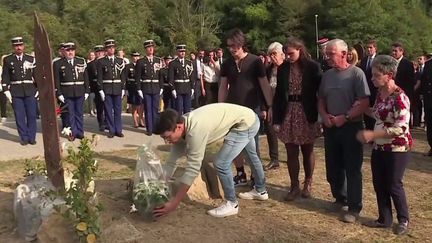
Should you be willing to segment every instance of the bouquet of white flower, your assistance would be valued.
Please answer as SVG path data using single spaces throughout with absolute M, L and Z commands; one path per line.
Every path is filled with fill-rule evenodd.
M 137 210 L 142 215 L 148 218 L 152 218 L 152 212 L 154 208 L 162 205 L 169 200 L 169 192 L 168 185 L 165 179 L 164 173 L 159 159 L 153 151 L 146 144 L 138 148 L 138 158 L 135 171 L 133 194 L 133 202 L 132 211 Z

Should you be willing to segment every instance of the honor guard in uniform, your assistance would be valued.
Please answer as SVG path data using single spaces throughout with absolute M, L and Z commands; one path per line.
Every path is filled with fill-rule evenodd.
M 36 135 L 37 99 L 38 93 L 33 77 L 33 73 L 35 65 L 35 58 L 24 53 L 25 46 L 22 37 L 16 37 L 11 39 L 12 45 L 14 49 L 14 53 L 5 57 L 3 61 L 2 82 L 2 86 L 5 95 L 12 104 L 16 120 L 16 124 L 18 131 L 21 145 L 36 144 Z
M 137 88 L 135 72 L 135 67 L 137 62 L 140 58 L 140 53 L 136 52 L 131 52 L 132 62 L 126 65 L 125 69 L 127 80 L 126 79 L 127 99 L 127 103 L 131 105 L 131 111 L 134 124 L 134 128 L 144 127 L 143 106 L 143 99 L 138 95 Z
M 96 45 L 94 48 L 95 56 L 96 54 L 96 59 L 92 61 L 87 64 L 87 71 L 89 79 L 90 87 L 90 92 L 94 94 L 94 101 L 96 109 L 96 115 L 98 123 L 99 128 L 100 129 L 98 130 L 103 132 L 106 128 L 106 124 L 104 112 L 104 103 L 100 95 L 98 87 L 97 64 L 98 61 L 105 56 L 105 52 L 104 47 L 103 45 Z
M 70 127 L 68 108 L 66 103 L 63 103 L 57 99 L 58 104 L 60 107 L 61 111 L 60 116 L 62 123 L 62 128 Z M 53 70 L 55 70 L 55 68 L 58 63 L 58 61 L 65 57 L 64 43 L 60 43 L 58 49 L 58 56 L 54 58 L 52 62 L 53 64 Z
M 100 59 L 97 63 L 98 87 L 100 96 L 104 102 L 105 114 L 107 124 L 109 132 L 108 137 L 113 138 L 114 136 L 123 137 L 121 116 L 122 110 L 122 99 L 125 94 L 125 71 L 124 73 L 125 65 L 124 59 L 115 56 L 115 40 L 109 39 L 104 42 L 105 46 L 106 56 Z
M 173 89 L 172 84 L 169 83 L 168 76 L 168 67 L 173 58 L 169 55 L 165 57 L 164 56 L 164 61 L 165 65 L 164 66 L 160 71 L 161 81 L 163 85 L 163 96 L 164 110 L 170 108 L 174 109 L 174 101 L 172 95 L 172 91 Z
M 136 78 L 135 76 L 139 96 L 143 98 L 144 102 L 144 109 L 147 133 L 147 135 L 152 135 L 154 126 L 158 114 L 160 97 L 163 91 L 163 86 L 161 82 L 160 74 L 160 70 L 163 64 L 161 58 L 154 56 L 155 44 L 153 40 L 147 40 L 143 43 L 146 50 L 146 56 L 142 58 L 137 62 L 135 70 L 136 72 Z
M 84 105 L 84 101 L 88 98 L 90 91 L 88 76 L 86 67 L 87 67 L 85 59 L 80 57 L 75 57 L 75 44 L 71 42 L 64 43 L 65 57 L 57 61 L 53 71 L 54 75 L 55 86 L 57 91 L 57 96 L 59 101 L 67 104 L 69 116 L 69 122 L 72 133 L 68 139 L 72 141 L 76 138 L 80 139 L 84 138 L 83 109 Z
M 175 100 L 176 105 L 175 106 L 176 110 L 181 114 L 188 113 L 191 109 L 191 99 L 194 94 L 194 90 L 196 79 L 196 73 L 194 70 L 192 61 L 185 59 L 186 49 L 186 45 L 180 44 L 176 46 L 178 57 L 172 61 L 169 65 L 169 71 L 168 76 L 169 82 L 173 85 L 173 89 L 172 94 Z

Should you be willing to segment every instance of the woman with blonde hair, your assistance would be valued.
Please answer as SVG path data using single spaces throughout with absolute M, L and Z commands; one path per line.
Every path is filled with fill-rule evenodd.
M 356 49 L 354 48 L 350 48 L 347 54 L 347 60 L 349 64 L 358 66 L 360 63 L 358 53 Z

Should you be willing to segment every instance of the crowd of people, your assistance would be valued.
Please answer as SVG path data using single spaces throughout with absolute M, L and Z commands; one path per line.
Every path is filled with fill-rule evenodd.
M 335 204 L 343 211 L 341 220 L 348 223 L 356 222 L 362 209 L 362 180 L 363 144 L 372 144 L 371 169 L 378 206 L 378 219 L 364 223 L 370 227 L 388 228 L 393 225 L 392 200 L 396 209 L 398 222 L 395 234 L 406 234 L 409 226 L 408 208 L 402 180 L 410 155 L 412 140 L 410 129 L 421 124 L 423 101 L 426 125 L 431 123 L 432 75 L 432 63 L 423 56 L 418 58 L 418 67 L 404 56 L 405 49 L 401 43 L 393 43 L 391 55 L 377 55 L 377 41 L 367 41 L 365 57 L 359 57 L 358 51 L 340 39 L 320 39 L 321 55 L 320 60 L 313 60 L 302 40 L 290 36 L 283 44 L 276 42 L 270 44 L 267 52 L 254 55 L 248 51 L 246 37 L 240 29 L 233 29 L 227 36 L 225 44 L 231 56 L 224 59 L 223 49 L 201 50 L 186 57 L 186 44 L 176 45 L 176 55 L 161 57 L 155 55 L 156 45 L 153 40 L 144 40 L 145 56 L 133 51 L 129 60 L 121 49 L 116 57 L 116 41 L 111 39 L 95 47 L 88 60 L 75 56 L 75 43 L 62 43 L 59 48 L 59 57 L 52 61 L 57 100 L 66 112 L 62 112 L 62 126 L 71 128 L 70 140 L 84 138 L 83 113 L 84 102 L 90 97 L 90 112 L 96 114 L 100 131 L 108 130 L 107 137 L 122 136 L 122 100 L 126 95 L 134 127 L 146 127 L 146 135 L 158 134 L 173 146 L 165 167 L 168 178 L 174 174 L 177 158 L 187 155 L 187 167 L 180 180 L 182 186 L 169 202 L 154 211 L 156 217 L 163 216 L 176 209 L 200 171 L 206 145 L 223 138 L 224 142 L 214 162 L 223 188 L 226 201 L 220 206 L 207 212 L 210 216 L 223 217 L 238 214 L 239 204 L 234 187 L 249 184 L 243 164 L 248 163 L 251 168 L 250 182 L 253 190 L 237 195 L 242 199 L 268 200 L 264 171 L 279 169 L 278 140 L 285 145 L 290 184 L 285 200 L 292 201 L 299 197 L 312 198 L 312 186 L 315 163 L 314 144 L 319 136 L 324 135 L 326 175 Z M 22 145 L 35 144 L 38 91 L 33 79 L 33 71 L 36 61 L 34 57 L 24 53 L 24 43 L 21 37 L 12 38 L 14 53 L 3 58 L 2 95 L 12 104 Z M 261 128 L 268 138 L 270 161 L 265 165 L 261 162 L 258 138 Z M 299 176 L 300 167 L 299 156 L 301 150 L 305 177 L 302 189 Z M 427 132 L 428 142 L 432 147 L 432 130 Z M 235 176 L 231 170 L 232 162 L 236 168 Z M 432 156 L 432 149 L 425 155 Z

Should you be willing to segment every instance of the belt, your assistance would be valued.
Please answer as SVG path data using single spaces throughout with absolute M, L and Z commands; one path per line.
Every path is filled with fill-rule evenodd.
M 159 80 L 153 79 L 143 79 L 145 80 L 141 80 L 141 82 L 148 83 L 152 82 L 157 83 L 159 82 Z
M 288 101 L 291 102 L 301 102 L 302 100 L 302 96 L 300 95 L 288 95 Z
M 191 81 L 188 79 L 177 79 L 175 80 L 173 81 L 175 82 L 182 83 L 186 83 Z
M 117 79 L 115 80 L 103 80 L 103 83 L 121 83 L 122 81 Z
M 18 84 L 29 83 L 35 83 L 31 80 L 24 80 L 20 81 L 11 81 L 10 84 L 14 85 Z
M 65 86 L 79 85 L 83 85 L 84 83 L 84 81 L 77 81 L 73 82 L 61 82 L 60 85 Z
M 135 82 L 135 79 L 129 79 L 126 81 L 131 82 Z

